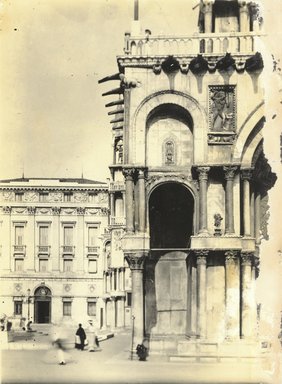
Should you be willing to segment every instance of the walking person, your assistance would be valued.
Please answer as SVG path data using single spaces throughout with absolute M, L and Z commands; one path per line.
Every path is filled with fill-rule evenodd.
M 76 332 L 76 336 L 79 336 L 80 344 L 79 343 L 78 347 L 82 352 L 84 349 L 84 347 L 86 338 L 86 334 L 83 328 L 81 323 L 80 323 L 78 328 Z
M 54 329 L 53 327 L 51 335 L 52 341 L 52 345 L 57 349 L 57 353 L 58 361 L 59 365 L 66 365 L 65 357 L 66 341 L 66 337 L 64 331 L 61 326 L 54 326 Z
M 100 350 L 100 348 L 97 334 L 96 333 L 96 328 L 94 325 L 93 320 L 89 320 L 88 335 L 89 348 L 89 352 L 93 352 L 96 350 Z

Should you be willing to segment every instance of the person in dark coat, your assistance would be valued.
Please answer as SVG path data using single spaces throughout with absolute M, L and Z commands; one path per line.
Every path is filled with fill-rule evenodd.
M 79 336 L 80 342 L 79 346 L 78 344 L 78 349 L 83 350 L 84 348 L 86 336 L 84 329 L 82 328 L 82 324 L 79 324 L 79 327 L 76 332 L 76 336 Z

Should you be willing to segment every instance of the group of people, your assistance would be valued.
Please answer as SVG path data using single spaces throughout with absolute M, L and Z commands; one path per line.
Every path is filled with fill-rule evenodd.
M 92 320 L 89 320 L 89 325 L 87 333 L 88 333 L 88 339 L 85 332 L 85 331 L 82 326 L 82 324 L 79 324 L 79 326 L 76 332 L 76 338 L 75 347 L 83 352 L 85 345 L 89 344 L 88 345 L 89 349 L 89 352 L 93 352 L 98 349 L 100 348 L 99 341 L 95 331 L 95 328 Z
M 88 345 L 89 352 L 93 352 L 101 349 L 100 348 L 98 337 L 92 320 L 89 320 L 89 326 L 87 330 L 87 337 L 84 329 L 80 323 L 75 335 L 75 347 L 83 352 L 85 345 Z M 65 356 L 65 351 L 68 349 L 67 344 L 67 337 L 65 329 L 62 325 L 58 325 L 53 327 L 52 335 L 51 336 L 52 340 L 52 344 L 57 350 L 57 355 L 60 365 L 66 365 Z

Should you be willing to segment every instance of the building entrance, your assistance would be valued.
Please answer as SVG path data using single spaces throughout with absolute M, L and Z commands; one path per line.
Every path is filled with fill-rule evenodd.
M 186 331 L 187 307 L 187 265 L 186 261 L 193 227 L 194 200 L 192 195 L 186 187 L 178 183 L 168 183 L 160 186 L 153 192 L 150 198 L 149 203 L 150 237 L 151 245 L 150 256 L 147 260 L 145 266 L 145 330 L 147 335 L 184 335 Z
M 40 287 L 35 291 L 34 298 L 34 317 L 35 323 L 50 323 L 51 321 L 51 290 L 46 287 Z

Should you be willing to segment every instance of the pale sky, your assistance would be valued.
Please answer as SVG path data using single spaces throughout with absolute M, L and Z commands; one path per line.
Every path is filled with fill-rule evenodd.
M 134 0 L 18 0 L 8 1 L 2 0 L 0 8 L 1 16 L 0 109 L 0 179 L 18 177 L 22 176 L 23 168 L 26 177 L 80 177 L 83 168 L 84 177 L 102 180 L 109 176 L 108 166 L 112 161 L 110 116 L 106 115 L 110 109 L 105 107 L 106 103 L 112 101 L 115 97 L 101 97 L 103 92 L 119 85 L 114 82 L 98 85 L 98 79 L 117 72 L 116 56 L 123 53 L 124 32 L 131 29 Z M 139 13 L 143 30 L 150 28 L 154 34 L 189 34 L 196 31 L 198 10 L 191 10 L 198 0 L 140 0 Z

